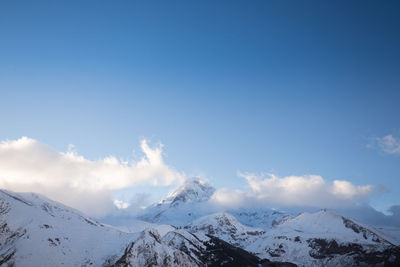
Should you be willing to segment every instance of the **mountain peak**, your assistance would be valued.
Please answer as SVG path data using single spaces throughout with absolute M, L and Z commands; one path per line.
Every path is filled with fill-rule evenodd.
M 212 195 L 215 191 L 215 188 L 210 185 L 206 180 L 196 177 L 185 180 L 186 181 L 166 198 L 159 203 L 164 204 L 170 204 L 173 206 L 177 205 L 183 202 L 198 202 L 207 201 Z

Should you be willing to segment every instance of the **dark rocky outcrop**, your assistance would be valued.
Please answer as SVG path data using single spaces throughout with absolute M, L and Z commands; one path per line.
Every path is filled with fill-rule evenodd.
M 298 266 L 292 263 L 282 262 L 273 262 L 266 259 L 261 259 L 253 254 L 252 254 L 247 251 L 237 247 L 233 246 L 226 242 L 218 238 L 209 235 L 210 239 L 206 244 L 207 250 L 203 258 L 204 262 L 209 266 L 239 266 L 259 266 L 261 265 L 267 267 L 289 267 Z
M 312 257 L 316 259 L 326 259 L 333 258 L 338 255 L 346 256 L 350 258 L 353 258 L 354 266 L 400 266 L 400 248 L 397 246 L 391 246 L 381 251 L 368 246 L 362 246 L 359 244 L 354 243 L 340 244 L 335 240 L 317 239 L 310 239 L 306 241 L 312 249 L 309 254 Z

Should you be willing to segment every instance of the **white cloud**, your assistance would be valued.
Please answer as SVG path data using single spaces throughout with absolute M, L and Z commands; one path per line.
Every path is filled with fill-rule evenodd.
M 215 191 L 210 200 L 211 204 L 222 207 L 222 209 L 229 208 L 233 208 L 245 206 L 250 206 L 249 202 L 253 199 L 248 197 L 249 196 L 248 192 L 246 192 L 239 190 L 231 190 L 226 188 L 222 188 Z
M 130 205 L 130 203 L 122 201 L 123 200 L 114 200 L 114 202 L 113 202 L 115 206 L 119 209 L 127 209 Z
M 326 207 L 330 208 L 337 207 L 349 207 L 358 202 L 365 202 L 376 189 L 370 185 L 358 186 L 343 180 L 336 180 L 332 182 L 325 181 L 321 176 L 315 175 L 295 176 L 279 177 L 273 174 L 263 175 L 258 175 L 247 173 L 239 175 L 247 180 L 249 190 L 244 191 L 240 190 L 233 191 L 226 189 L 219 189 L 213 196 L 213 202 L 228 207 L 263 205 L 268 205 L 272 207 L 298 206 L 321 207 Z
M 184 175 L 172 169 L 164 163 L 162 156 L 162 144 L 151 149 L 145 139 L 140 143 L 144 156 L 139 161 L 129 163 L 123 162 L 112 156 L 95 161 L 89 160 L 80 155 L 70 146 L 67 152 L 59 152 L 33 139 L 23 137 L 17 140 L 6 141 L 0 142 L 0 188 L 24 192 L 35 192 L 43 194 L 52 199 L 56 200 L 94 216 L 106 215 L 111 209 L 115 208 L 110 195 L 113 191 L 136 185 L 168 186 L 175 183 L 179 183 L 185 179 Z
M 400 154 L 400 140 L 396 138 L 391 135 L 388 135 L 381 138 L 377 138 L 377 142 L 380 149 L 384 152 L 388 154 Z
M 97 160 L 90 160 L 78 154 L 74 146 L 69 146 L 67 152 L 60 152 L 33 139 L 23 137 L 17 140 L 6 141 L 0 142 L 0 188 L 23 192 L 36 192 L 75 208 L 93 216 L 102 216 L 112 213 L 117 207 L 129 211 L 136 211 L 149 203 L 149 197 L 140 193 L 136 199 L 126 200 L 113 200 L 112 196 L 119 190 L 142 186 L 169 186 L 181 183 L 185 178 L 184 174 L 176 171 L 164 163 L 162 153 L 162 144 L 151 148 L 144 139 L 141 143 L 141 148 L 144 154 L 142 158 L 134 162 L 124 162 L 112 156 Z M 300 206 L 336 208 L 334 207 L 350 207 L 355 203 L 366 203 L 369 197 L 378 188 L 368 185 L 359 186 L 344 180 L 335 180 L 330 182 L 317 175 L 311 175 L 279 177 L 273 174 L 259 175 L 246 173 L 238 175 L 246 179 L 249 188 L 240 190 L 219 189 L 214 194 L 211 202 L 223 207 L 229 207 L 267 205 L 271 207 Z

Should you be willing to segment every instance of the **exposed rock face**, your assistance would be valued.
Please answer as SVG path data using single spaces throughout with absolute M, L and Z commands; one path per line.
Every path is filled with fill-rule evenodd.
M 386 266 L 400 266 L 400 248 L 393 246 L 389 246 L 381 251 L 372 246 L 364 246 L 355 243 L 339 244 L 336 240 L 316 239 L 308 239 L 307 241 L 311 249 L 309 253 L 311 257 L 328 261 L 338 257 L 342 258 L 342 262 L 347 262 L 352 265 L 357 266 L 375 266 L 379 265 Z
M 224 241 L 215 237 L 209 236 L 210 240 L 206 243 L 208 250 L 208 252 L 205 259 L 207 263 L 207 266 L 238 266 L 271 266 L 282 267 L 286 266 L 290 267 L 297 266 L 297 265 L 287 262 L 275 262 L 265 259 L 261 260 L 256 256 L 240 248 L 235 247 Z
M 195 235 L 182 230 L 178 230 L 167 234 L 163 239 L 170 245 L 181 250 L 187 252 L 187 254 L 201 262 L 199 265 L 212 266 L 268 266 L 297 266 L 291 263 L 271 262 L 265 259 L 263 260 L 251 253 L 247 251 L 232 245 L 220 239 L 210 235 L 206 235 L 202 237 L 202 240 Z

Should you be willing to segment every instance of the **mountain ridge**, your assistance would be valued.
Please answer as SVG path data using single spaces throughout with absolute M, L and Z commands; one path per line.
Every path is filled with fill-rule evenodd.
M 215 237 L 201 239 L 182 229 L 170 229 L 161 234 L 155 229 L 149 228 L 135 232 L 121 230 L 98 222 L 73 209 L 62 204 L 34 194 L 26 193 L 16 193 L 8 191 L 0 191 L 0 266 L 58 266 L 62 265 L 73 266 L 218 266 L 221 259 L 228 264 L 245 263 L 249 266 L 257 266 L 261 263 L 261 259 L 244 250 L 238 255 L 232 254 L 231 250 L 238 250 L 233 246 Z M 181 241 L 197 245 L 188 250 L 183 246 L 178 246 L 172 240 L 171 236 L 180 237 Z
M 184 184 L 164 199 L 151 207 L 150 217 L 159 212 L 158 221 L 150 223 L 131 219 L 129 227 L 107 225 L 91 218 L 78 211 L 39 195 L 31 193 L 16 193 L 9 191 L 0 191 L 0 263 L 25 266 L 34 261 L 37 266 L 57 266 L 61 264 L 72 266 L 216 266 L 223 264 L 257 266 L 261 264 L 265 266 L 292 266 L 296 265 L 331 266 L 343 265 L 350 266 L 393 266 L 400 265 L 400 247 L 379 230 L 371 226 L 359 223 L 347 217 L 326 209 L 311 213 L 305 212 L 289 217 L 285 212 L 269 209 L 240 209 L 232 212 L 224 211 L 215 212 L 206 205 L 215 190 L 206 181 L 200 182 L 194 179 Z M 47 258 L 42 255 L 53 255 Z M 195 211 L 199 207 L 204 209 Z M 263 227 L 252 227 L 259 225 Z

